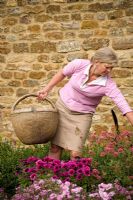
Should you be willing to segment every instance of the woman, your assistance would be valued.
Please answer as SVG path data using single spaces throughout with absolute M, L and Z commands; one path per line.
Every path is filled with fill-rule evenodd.
M 104 95 L 110 97 L 121 111 L 133 125 L 133 112 L 122 94 L 114 82 L 109 75 L 113 68 L 117 63 L 117 57 L 113 50 L 107 47 L 97 50 L 91 60 L 80 59 L 76 59 L 69 63 L 53 77 L 46 87 L 42 90 L 38 92 L 38 99 L 42 100 L 47 97 L 48 94 L 56 84 L 63 80 L 66 76 L 70 78 L 63 88 L 60 89 L 59 94 L 59 98 L 56 103 L 57 108 L 59 112 L 59 125 L 56 133 L 54 137 L 51 141 L 51 147 L 49 153 L 49 157 L 56 159 L 60 159 L 63 148 L 70 150 L 70 154 L 71 160 L 81 156 L 82 149 L 89 132 L 90 126 L 91 126 L 92 118 L 96 108 Z

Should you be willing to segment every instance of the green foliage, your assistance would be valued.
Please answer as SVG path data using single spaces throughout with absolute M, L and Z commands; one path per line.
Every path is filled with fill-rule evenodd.
M 19 185 L 18 175 L 17 177 L 16 173 L 19 169 L 19 163 L 20 160 L 28 157 L 34 155 L 39 157 L 43 157 L 47 155 L 48 151 L 49 144 L 45 145 L 36 145 L 28 146 L 28 148 L 20 147 L 15 147 L 11 142 L 7 141 L 3 142 L 1 140 L 0 145 L 0 189 L 4 187 L 4 191 L 7 195 L 9 199 L 15 192 L 15 188 Z
M 18 159 L 20 156 L 20 152 L 19 150 L 15 151 L 17 150 L 11 146 L 10 143 L 6 142 L 2 143 L 0 143 L 0 188 L 4 188 L 5 192 L 9 194 L 9 196 L 13 194 L 16 186 L 18 185 L 18 180 L 16 175 L 16 171 L 18 164 Z

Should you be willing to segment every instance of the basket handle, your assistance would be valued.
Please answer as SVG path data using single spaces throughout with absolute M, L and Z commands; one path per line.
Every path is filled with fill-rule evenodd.
M 23 96 L 18 99 L 14 104 L 12 108 L 12 111 L 14 111 L 16 107 L 19 103 L 20 102 L 28 97 L 33 96 L 31 97 L 36 97 L 39 95 L 33 94 L 27 94 Z M 57 110 L 54 104 L 49 98 L 45 98 L 44 100 L 48 101 L 51 105 L 53 108 Z

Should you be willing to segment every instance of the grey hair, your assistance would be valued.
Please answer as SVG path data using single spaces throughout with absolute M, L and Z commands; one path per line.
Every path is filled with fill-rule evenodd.
M 108 47 L 103 47 L 105 48 L 101 48 L 97 50 L 96 50 L 95 54 L 92 56 L 91 60 L 92 62 L 96 61 L 103 62 L 111 64 L 116 64 L 118 63 L 118 59 L 116 54 L 112 49 Z

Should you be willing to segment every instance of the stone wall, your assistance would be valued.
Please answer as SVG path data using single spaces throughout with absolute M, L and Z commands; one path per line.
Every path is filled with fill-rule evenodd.
M 105 46 L 110 46 L 115 50 L 119 58 L 119 66 L 113 70 L 112 75 L 129 103 L 133 108 L 133 50 L 132 52 L 133 44 L 133 16 L 133 0 L 73 0 L 0 0 L 0 84 L 0 107 L 1 111 L 0 120 L 0 131 L 9 137 L 14 137 L 10 121 L 10 114 L 13 103 L 21 96 L 28 93 L 32 93 L 37 91 L 50 80 L 55 73 L 67 63 L 75 58 L 90 58 L 96 49 Z M 93 121 L 92 130 L 103 129 L 110 129 L 113 124 L 113 120 L 110 111 L 110 109 L 114 107 L 114 103 L 108 98 L 104 97 L 101 103 L 98 107 Z M 130 125 L 117 108 L 115 108 L 120 124 L 125 127 Z M 49 97 L 55 101 L 57 97 L 57 91 L 64 83 L 65 81 L 56 86 Z

